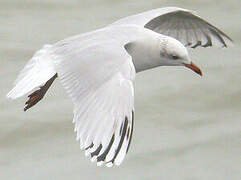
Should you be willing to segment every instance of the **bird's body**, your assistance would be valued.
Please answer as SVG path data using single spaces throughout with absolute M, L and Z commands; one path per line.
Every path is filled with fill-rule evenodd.
M 105 49 L 102 51 L 107 51 L 107 53 L 111 55 L 111 53 L 119 55 L 119 49 L 116 50 L 115 48 L 122 48 L 126 54 L 126 50 L 131 57 L 134 64 L 138 72 L 144 67 L 145 69 L 149 69 L 153 67 L 160 66 L 160 58 L 158 53 L 157 57 L 152 57 L 152 61 L 146 61 L 149 55 L 154 53 L 148 51 L 155 50 L 154 46 L 158 43 L 158 38 L 162 36 L 164 39 L 164 36 L 148 29 L 139 26 L 133 25 L 114 25 L 112 26 L 108 26 L 99 30 L 86 33 L 73 37 L 60 41 L 53 45 L 53 54 L 63 54 L 67 51 L 74 53 L 73 49 L 77 47 L 79 49 L 76 54 L 82 56 L 85 52 L 89 53 L 89 51 L 98 51 L 98 48 L 104 45 Z M 101 59 L 100 61 L 105 61 L 105 59 Z
M 14 99 L 24 95 L 35 88 L 40 87 L 40 89 L 31 94 L 26 104 L 25 110 L 33 106 L 42 98 L 57 76 L 71 98 L 74 104 L 74 116 L 75 130 L 77 133 L 77 138 L 80 142 L 80 147 L 86 151 L 86 155 L 90 156 L 92 161 L 97 161 L 97 165 L 107 164 L 105 166 L 119 165 L 123 160 L 129 148 L 133 130 L 134 108 L 134 90 L 133 83 L 136 73 L 145 70 L 160 66 L 186 66 L 201 75 L 200 69 L 191 62 L 185 46 L 194 47 L 200 46 L 205 47 L 215 45 L 226 46 L 230 39 L 222 32 L 213 26 L 187 10 L 173 7 L 154 10 L 125 18 L 101 29 L 68 38 L 51 45 L 47 45 L 37 52 L 25 67 L 19 76 L 14 87 L 7 96 Z

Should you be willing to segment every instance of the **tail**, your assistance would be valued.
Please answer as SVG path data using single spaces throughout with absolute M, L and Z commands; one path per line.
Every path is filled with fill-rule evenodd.
M 15 99 L 24 95 L 28 93 L 35 88 L 42 86 L 45 83 L 52 77 L 56 74 L 53 63 L 49 56 L 49 49 L 53 46 L 51 45 L 45 45 L 43 48 L 36 52 L 30 61 L 26 64 L 24 68 L 20 73 L 17 79 L 14 84 L 15 85 L 13 89 L 7 94 L 7 98 Z

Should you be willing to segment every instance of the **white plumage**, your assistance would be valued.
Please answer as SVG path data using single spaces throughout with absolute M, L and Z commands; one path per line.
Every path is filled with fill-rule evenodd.
M 192 47 L 194 48 L 198 46 L 206 47 L 211 46 L 225 47 L 232 44 L 230 41 L 231 39 L 221 31 L 200 17 L 193 11 L 185 9 L 174 7 L 166 7 L 164 8 L 156 9 L 135 15 L 131 16 L 122 19 L 112 24 L 118 25 L 125 24 L 129 24 L 141 26 L 152 30 L 158 33 L 166 35 L 173 37 L 181 42 L 186 46 Z
M 58 42 L 52 45 L 47 45 L 37 52 L 21 72 L 17 80 L 14 88 L 8 93 L 7 97 L 14 99 L 24 95 L 34 89 L 41 86 L 57 73 L 61 83 L 74 103 L 74 116 L 73 121 L 75 124 L 76 138 L 80 143 L 80 148 L 85 150 L 85 154 L 91 158 L 91 161 L 96 161 L 98 166 L 104 164 L 109 167 L 121 164 L 128 150 L 133 132 L 134 106 L 134 90 L 133 83 L 136 72 L 162 65 L 181 65 L 181 63 L 189 63 L 189 58 L 183 45 L 192 47 L 202 46 L 205 47 L 215 45 L 222 46 L 226 46 L 230 39 L 225 34 L 190 11 L 183 9 L 172 7 L 149 11 L 122 19 L 104 28 L 91 32 L 75 36 Z M 180 56 L 180 61 L 169 61 L 172 57 L 173 53 Z M 182 45 L 171 37 L 181 41 Z

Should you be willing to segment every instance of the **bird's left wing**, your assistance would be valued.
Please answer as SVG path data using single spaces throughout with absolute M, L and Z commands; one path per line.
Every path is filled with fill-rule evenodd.
M 185 9 L 174 7 L 166 7 L 152 10 L 142 13 L 135 15 L 130 16 L 119 20 L 111 25 L 132 24 L 141 26 L 159 33 L 173 37 L 182 42 L 186 46 L 194 48 L 200 46 L 204 47 L 213 46 L 220 46 L 225 47 L 231 44 L 231 39 L 224 33 L 216 27 L 212 25 L 197 15 L 192 11 Z
M 86 155 L 90 157 L 92 161 L 97 161 L 97 165 L 105 164 L 106 166 L 119 165 L 124 158 L 128 150 L 132 136 L 134 113 L 134 94 L 133 83 L 135 75 L 135 71 L 131 57 L 126 51 L 124 47 L 117 43 L 108 41 L 102 38 L 97 40 L 92 43 L 88 42 L 85 48 L 80 48 L 80 44 L 86 43 L 83 41 L 68 42 L 63 42 L 56 46 L 52 56 L 58 76 L 62 84 L 71 98 L 74 104 L 74 116 L 75 130 L 77 133 L 77 138 L 80 142 L 80 147 L 85 150 Z M 92 41 L 96 38 L 93 36 Z

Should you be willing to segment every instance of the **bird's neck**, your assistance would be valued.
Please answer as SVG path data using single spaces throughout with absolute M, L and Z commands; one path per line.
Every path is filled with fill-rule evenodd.
M 152 35 L 148 35 L 147 33 L 147 35 L 133 42 L 127 44 L 125 47 L 128 52 L 132 57 L 133 63 L 137 72 L 138 72 L 153 68 L 161 65 L 160 61 L 160 57 L 159 46 L 158 38 Z

